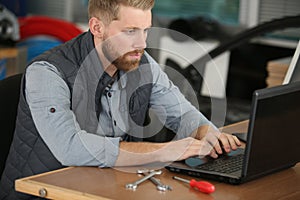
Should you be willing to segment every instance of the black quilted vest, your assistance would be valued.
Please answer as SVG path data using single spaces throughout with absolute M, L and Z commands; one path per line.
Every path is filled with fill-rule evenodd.
M 9 154 L 6 162 L 6 166 L 1 178 L 0 187 L 0 199 L 14 200 L 21 199 L 41 199 L 36 197 L 15 192 L 14 187 L 14 182 L 16 179 L 57 169 L 64 167 L 52 154 L 40 136 L 35 126 L 24 94 L 25 76 L 23 76 L 15 131 Z M 76 38 L 37 57 L 34 61 L 44 60 L 54 65 L 59 70 L 72 93 L 74 82 L 77 74 L 88 54 L 93 54 L 94 48 L 93 37 L 89 31 L 80 35 Z M 151 94 L 152 84 L 144 84 L 138 90 L 134 85 L 144 78 L 145 69 L 142 74 L 139 69 L 127 75 L 128 79 L 127 87 L 131 96 L 127 98 L 128 108 L 132 121 L 129 121 L 129 124 L 136 124 L 143 126 L 147 120 L 149 105 L 149 99 Z M 88 64 L 96 64 L 98 57 L 93 56 Z M 143 56 L 141 64 L 149 63 L 145 55 Z M 126 139 L 140 141 L 134 137 L 128 136 Z M 146 82 L 151 83 L 152 75 L 151 74 Z M 99 109 L 99 105 L 95 104 L 95 110 Z M 133 125 L 130 131 L 135 132 Z M 98 82 L 104 80 L 99 77 Z M 148 73 L 152 74 L 149 67 Z M 95 95 L 97 99 L 100 95 Z M 95 102 L 101 102 L 96 99 Z

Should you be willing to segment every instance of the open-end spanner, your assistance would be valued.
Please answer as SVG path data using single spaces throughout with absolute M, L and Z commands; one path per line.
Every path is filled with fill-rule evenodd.
M 168 185 L 162 184 L 159 179 L 156 178 L 152 176 L 152 177 L 149 178 L 153 184 L 154 183 L 156 186 L 157 190 L 161 191 L 172 190 L 172 187 Z M 145 176 L 147 176 L 150 172 L 151 174 L 151 170 L 138 170 L 137 173 L 142 174 Z
M 133 183 L 126 184 L 125 188 L 126 187 L 128 189 L 133 189 L 133 190 L 137 188 L 138 185 L 152 177 L 156 175 L 159 175 L 163 172 L 160 170 L 158 171 L 153 171 L 148 174 L 142 178 L 138 180 Z

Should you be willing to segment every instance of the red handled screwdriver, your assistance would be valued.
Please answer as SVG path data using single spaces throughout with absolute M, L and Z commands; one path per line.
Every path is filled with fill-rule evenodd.
M 204 193 L 210 194 L 211 193 L 215 191 L 215 186 L 212 184 L 206 181 L 197 181 L 193 179 L 190 180 L 190 181 L 186 179 L 181 178 L 176 176 L 173 176 L 173 179 L 179 180 L 189 184 L 192 188 L 196 188 L 200 191 Z

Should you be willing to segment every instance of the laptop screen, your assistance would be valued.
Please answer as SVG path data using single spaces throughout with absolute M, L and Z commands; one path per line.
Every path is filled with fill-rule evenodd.
M 294 54 L 290 64 L 288 70 L 284 79 L 283 84 L 287 84 L 293 82 L 300 81 L 300 39 L 299 41 Z
M 251 116 L 251 121 L 249 125 L 249 133 L 256 133 L 254 134 L 249 134 L 248 143 L 246 148 L 251 148 L 245 152 L 247 152 L 246 158 L 248 158 L 248 169 L 246 169 L 247 176 L 257 176 L 279 170 L 285 168 L 290 165 L 297 163 L 300 159 L 299 149 L 300 145 L 299 119 L 300 113 L 300 106 L 299 102 L 300 98 L 300 82 L 297 82 L 286 85 L 254 91 L 253 108 Z

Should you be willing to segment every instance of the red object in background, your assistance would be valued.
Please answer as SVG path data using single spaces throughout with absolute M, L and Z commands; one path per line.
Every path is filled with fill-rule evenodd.
M 63 42 L 65 42 L 75 37 L 83 32 L 83 31 L 76 26 L 76 25 L 70 22 L 63 20 L 49 17 L 45 16 L 30 16 L 28 17 L 22 17 L 18 18 L 19 22 L 20 30 L 20 39 L 23 40 L 27 38 L 39 35 L 43 35 L 52 36 L 62 41 Z

